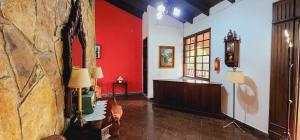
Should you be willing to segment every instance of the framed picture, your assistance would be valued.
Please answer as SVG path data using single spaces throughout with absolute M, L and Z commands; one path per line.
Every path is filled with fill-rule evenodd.
M 100 44 L 96 44 L 95 49 L 96 55 L 96 59 L 100 59 L 101 57 L 101 45 Z
M 159 49 L 159 68 L 174 68 L 174 59 L 175 55 L 174 50 L 175 52 L 174 48 L 176 47 L 172 46 L 160 46 Z

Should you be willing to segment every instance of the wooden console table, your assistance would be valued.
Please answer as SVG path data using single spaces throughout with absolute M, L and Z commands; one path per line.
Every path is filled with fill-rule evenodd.
M 128 96 L 128 86 L 127 82 L 123 82 L 121 83 L 117 82 L 113 82 L 112 85 L 113 96 L 115 96 L 115 86 L 118 86 L 123 87 L 121 86 L 125 87 L 125 96 Z
M 98 140 L 107 139 L 102 137 L 103 131 L 104 129 L 108 129 L 113 125 L 114 121 L 111 113 L 112 103 L 113 102 L 112 99 L 107 99 L 108 101 L 106 109 L 105 119 L 97 121 L 95 121 L 87 122 L 83 127 L 79 127 L 72 123 L 73 122 L 75 117 L 71 119 L 71 123 L 64 135 L 68 140 Z
M 154 80 L 154 104 L 158 106 L 176 109 L 189 112 L 192 112 L 205 115 L 219 118 L 223 117 L 221 110 L 221 84 L 198 80 L 191 80 L 180 79 L 176 80 Z

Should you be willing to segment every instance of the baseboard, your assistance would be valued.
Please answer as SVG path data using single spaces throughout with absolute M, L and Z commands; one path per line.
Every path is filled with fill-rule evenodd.
M 268 134 L 257 129 L 253 127 L 238 120 L 234 120 L 241 126 L 243 127 L 241 128 L 246 128 L 248 132 L 252 133 L 254 135 L 262 137 L 268 139 L 269 134 L 268 136 Z M 229 120 L 233 118 L 223 113 L 227 120 L 228 118 Z
M 152 97 L 153 98 L 148 98 L 147 94 L 146 93 L 142 93 L 145 98 L 149 101 L 153 102 L 154 98 Z
M 218 119 L 223 119 L 225 118 L 222 113 L 210 113 L 206 112 L 193 109 L 189 109 L 182 107 L 175 106 L 171 105 L 162 104 L 154 102 L 153 105 L 157 107 L 173 110 L 180 111 L 180 112 L 184 112 L 188 113 L 195 114 L 203 116 L 210 117 Z
M 148 98 L 146 97 L 148 101 L 153 102 L 154 102 L 154 98 Z

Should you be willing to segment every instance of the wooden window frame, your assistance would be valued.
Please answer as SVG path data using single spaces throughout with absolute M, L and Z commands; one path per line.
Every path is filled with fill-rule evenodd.
M 201 80 L 210 81 L 211 67 L 210 69 L 211 63 L 211 28 L 210 28 L 203 30 L 194 34 L 187 36 L 183 38 L 184 45 L 183 46 L 183 76 L 186 77 L 193 78 Z M 197 74 L 197 50 L 198 40 L 197 36 L 201 34 L 207 33 L 208 31 L 209 33 L 209 39 L 206 40 L 209 40 L 209 55 L 201 55 L 204 56 L 209 56 L 209 63 L 208 78 L 201 77 L 197 77 L 196 72 Z M 194 54 L 195 52 L 194 59 L 194 77 L 188 76 L 185 75 L 185 63 L 186 65 L 185 60 L 186 56 L 185 52 L 186 54 L 185 48 L 187 44 L 186 43 L 186 39 L 190 38 L 194 37 L 195 37 L 195 49 Z M 203 60 L 202 62 L 202 68 L 203 68 L 203 64 L 205 64 L 207 63 L 203 63 Z M 207 41 L 203 39 L 203 41 L 201 42 Z M 201 70 L 203 71 L 205 70 Z

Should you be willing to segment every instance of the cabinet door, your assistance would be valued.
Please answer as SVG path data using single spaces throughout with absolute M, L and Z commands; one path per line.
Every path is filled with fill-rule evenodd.
M 201 89 L 201 109 L 203 112 L 210 113 L 220 113 L 221 111 L 221 92 L 221 86 L 219 85 L 214 85 L 204 84 L 203 86 L 202 84 L 200 91 Z
M 199 110 L 199 106 L 198 105 L 200 101 L 199 99 L 200 93 L 199 94 L 196 90 L 196 84 L 194 83 L 185 83 L 184 86 L 183 101 L 184 99 L 183 103 L 185 108 L 189 110 Z
M 179 108 L 183 107 L 183 93 L 184 89 L 183 87 L 183 83 L 179 82 L 165 82 L 167 83 L 165 88 L 164 89 L 166 94 L 167 92 L 168 101 L 169 105 L 171 105 L 173 107 L 181 107 Z
M 183 83 L 179 82 L 160 81 L 159 81 L 154 81 L 154 91 L 155 103 L 171 107 L 182 107 L 183 97 Z
M 162 82 L 158 81 L 153 81 L 154 95 L 154 102 L 158 104 L 162 102 L 163 102 L 164 99 L 162 98 L 164 98 L 162 92 L 163 92 L 162 89 L 163 89 L 161 84 L 160 83 Z

